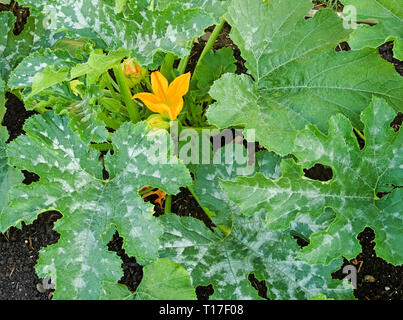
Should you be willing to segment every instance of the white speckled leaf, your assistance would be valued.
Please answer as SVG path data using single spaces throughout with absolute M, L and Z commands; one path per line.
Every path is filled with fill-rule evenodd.
M 184 268 L 171 260 L 166 258 L 162 258 L 157 260 L 151 264 L 147 265 L 143 268 L 143 277 L 141 282 L 136 291 L 135 299 L 140 300 L 196 300 L 195 288 L 191 284 L 190 277 Z
M 179 217 L 173 214 L 165 215 L 161 217 L 166 230 L 161 240 L 160 256 L 169 258 L 183 266 L 190 275 L 193 286 L 213 284 L 214 293 L 211 299 L 261 299 L 248 280 L 248 275 L 253 272 L 259 280 L 265 280 L 268 288 L 268 297 L 272 299 L 307 299 L 319 293 L 324 293 L 328 296 L 340 299 L 352 299 L 352 290 L 343 288 L 340 281 L 331 279 L 331 273 L 341 266 L 341 261 L 335 261 L 329 266 L 310 265 L 295 258 L 299 248 L 288 232 L 281 231 L 273 232 L 267 230 L 264 225 L 264 214 L 258 213 L 252 218 L 236 215 L 234 220 L 234 224 L 231 234 L 225 238 L 217 228 L 214 233 L 206 227 L 203 222 L 189 217 Z
M 229 198 L 240 206 L 242 212 L 250 217 L 263 208 L 268 212 L 266 224 L 270 230 L 286 229 L 298 214 L 309 214 L 313 217 L 319 217 L 328 206 L 336 212 L 336 217 L 327 229 L 314 233 L 311 237 L 309 246 L 305 247 L 298 256 L 311 263 L 329 264 L 333 259 L 343 256 L 349 259 L 355 257 L 361 250 L 356 237 L 367 225 L 375 230 L 376 251 L 378 256 L 395 265 L 403 263 L 402 237 L 403 215 L 401 203 L 401 190 L 397 187 L 403 185 L 403 181 L 381 179 L 390 172 L 401 179 L 403 167 L 403 131 L 396 132 L 389 126 L 395 116 L 394 110 L 382 99 L 375 98 L 369 107 L 363 111 L 361 118 L 365 126 L 364 133 L 366 140 L 365 148 L 360 150 L 350 122 L 342 115 L 333 116 L 330 121 L 328 137 L 313 126 L 302 131 L 295 140 L 294 154 L 298 159 L 298 165 L 293 159 L 282 160 L 282 177 L 274 181 L 259 174 L 253 177 L 240 178 L 235 182 L 222 182 L 221 186 Z M 316 162 L 332 168 L 333 174 L 332 180 L 324 182 L 309 179 L 303 176 L 302 168 L 311 168 Z M 386 190 L 390 193 L 380 199 L 376 196 L 377 192 Z
M 356 127 L 360 127 L 359 116 L 361 112 L 369 103 L 374 95 L 385 98 L 397 110 L 403 111 L 403 80 L 396 72 L 393 65 L 383 60 L 376 49 L 367 49 L 359 51 L 336 52 L 335 48 L 339 43 L 348 39 L 352 30 L 343 28 L 343 21 L 330 9 L 321 10 L 311 19 L 303 19 L 312 6 L 311 0 L 271 0 L 266 2 L 259 0 L 234 0 L 224 16 L 231 25 L 231 38 L 239 47 L 249 72 L 255 81 L 246 75 L 225 75 L 213 85 L 209 93 L 217 102 L 211 106 L 207 112 L 208 122 L 220 128 L 243 125 L 247 128 L 256 129 L 256 140 L 265 147 L 282 155 L 288 154 L 292 149 L 296 133 L 307 125 L 316 125 L 321 131 L 326 132 L 328 128 L 328 119 L 332 114 L 342 113 L 350 119 Z
M 49 113 L 28 119 L 24 128 L 27 134 L 19 137 L 11 143 L 7 151 L 11 164 L 18 168 L 37 173 L 41 180 L 28 186 L 18 186 L 10 191 L 10 203 L 0 216 L 0 229 L 3 231 L 22 220 L 30 224 L 41 211 L 53 208 L 61 212 L 64 216 L 56 224 L 55 228 L 61 235 L 58 243 L 42 249 L 37 267 L 39 275 L 50 275 L 56 284 L 55 299 L 96 299 L 101 295 L 102 281 L 116 282 L 122 276 L 121 261 L 115 253 L 107 251 L 105 235 L 110 236 L 109 230 L 114 227 L 124 239 L 123 247 L 128 255 L 133 256 L 141 263 L 155 260 L 158 256 L 159 237 L 162 232 L 162 226 L 153 216 L 152 205 L 144 202 L 138 194 L 138 190 L 147 185 L 157 187 L 171 194 L 179 192 L 179 187 L 190 183 L 190 175 L 182 163 L 169 165 L 148 163 L 154 156 L 151 148 L 160 144 L 167 135 L 163 131 L 151 134 L 146 124 L 142 122 L 135 125 L 126 122 L 114 135 L 113 140 L 115 154 L 105 156 L 105 163 L 110 176 L 106 181 L 102 179 L 102 165 L 97 152 L 83 144 L 77 134 L 73 133 L 68 126 L 68 118 Z
M 32 27 L 33 23 L 32 18 L 29 18 L 24 31 L 16 37 L 13 32 L 13 26 L 16 19 L 11 12 L 0 12 L 0 24 L 1 28 L 0 43 L 0 75 L 6 80 L 9 74 L 16 66 L 20 62 L 22 58 L 29 54 L 33 40 Z
M 26 57 L 14 70 L 11 74 L 7 85 L 12 89 L 17 89 L 29 87 L 33 86 L 35 75 L 44 71 L 46 67 L 52 67 L 54 71 L 57 71 L 64 67 L 72 68 L 80 61 L 72 58 L 66 51 L 59 50 L 53 51 L 49 49 L 44 50 L 39 52 L 35 52 Z M 59 82 L 63 82 L 62 78 Z
M 50 2 L 43 0 L 21 0 L 22 5 L 31 7 L 34 14 L 39 14 L 46 8 L 51 14 L 54 30 L 61 32 L 71 38 L 85 37 L 105 43 L 105 47 L 114 50 L 123 47 L 132 50 L 132 54 L 136 57 L 141 64 L 147 65 L 151 63 L 153 55 L 158 51 L 171 52 L 180 57 L 190 54 L 192 38 L 201 35 L 206 27 L 215 21 L 201 9 L 196 8 L 184 10 L 181 5 L 173 5 L 162 11 L 153 11 L 146 8 L 141 12 L 136 12 L 137 20 L 127 19 L 120 14 L 116 15 L 114 2 L 105 0 L 80 1 L 72 0 L 54 0 Z
M 394 40 L 394 55 L 398 60 L 403 60 L 403 3 L 399 0 L 342 0 L 341 2 L 345 5 L 351 5 L 355 7 L 357 15 L 357 20 L 375 19 L 378 23 L 374 26 L 363 25 L 359 25 L 352 35 L 351 40 L 348 42 L 353 49 L 360 49 L 366 47 L 370 47 L 375 48 L 388 41 Z

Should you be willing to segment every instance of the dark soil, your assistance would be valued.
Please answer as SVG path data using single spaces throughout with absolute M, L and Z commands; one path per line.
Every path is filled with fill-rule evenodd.
M 236 60 L 236 64 L 237 68 L 236 73 L 239 74 L 247 74 L 247 69 L 245 66 L 246 61 L 242 58 L 240 50 L 233 42 L 230 38 L 230 34 L 231 26 L 226 22 L 212 49 L 216 51 L 219 49 L 226 47 L 231 47 L 234 51 L 234 56 Z M 215 27 L 211 26 L 205 30 L 206 34 L 203 36 L 195 40 L 192 50 L 190 54 L 189 61 L 185 72 L 193 72 L 196 65 L 203 49 Z
M 402 76 L 403 76 L 403 61 L 398 60 L 393 57 L 393 42 L 388 42 L 379 47 L 379 52 L 383 58 L 389 62 L 393 63 L 397 72 Z
M 2 122 L 3 126 L 7 127 L 9 134 L 9 139 L 7 143 L 13 140 L 21 134 L 25 134 L 23 127 L 25 120 L 37 112 L 33 111 L 26 111 L 23 102 L 19 100 L 16 96 L 10 93 L 6 93 L 6 97 L 7 101 L 5 106 L 7 111 Z
M 52 229 L 54 222 L 61 217 L 60 213 L 53 211 L 43 213 L 30 225 L 22 224 L 22 230 L 12 227 L 0 236 L 0 299 L 21 300 L 27 299 L 36 300 L 52 299 L 52 289 L 43 290 L 42 280 L 37 277 L 34 267 L 37 262 L 40 248 L 56 243 L 60 235 Z M 370 228 L 366 228 L 358 237 L 363 251 L 354 259 L 344 263 L 356 265 L 358 272 L 357 289 L 353 292 L 359 300 L 403 300 L 403 266 L 396 267 L 377 257 L 374 251 L 374 233 Z M 137 264 L 135 257 L 129 257 L 122 248 L 123 239 L 116 233 L 108 245 L 108 249 L 116 252 L 122 260 L 122 268 L 125 274 L 119 282 L 128 286 L 131 291 L 135 291 L 142 278 L 142 267 Z M 34 111 L 26 111 L 21 101 L 14 95 L 7 93 L 7 111 L 2 124 L 8 128 L 11 141 L 24 132 L 22 127 L 25 119 L 33 115 Z M 172 212 L 182 216 L 192 216 L 203 221 L 210 228 L 214 227 L 212 223 L 187 189 L 182 188 L 180 193 L 172 199 Z M 237 74 L 246 73 L 245 61 L 241 56 L 240 51 L 229 38 L 230 26 L 226 23 L 215 45 L 214 50 L 228 46 L 234 48 L 234 55 L 237 61 Z M 11 10 L 17 17 L 17 22 L 14 27 L 14 33 L 20 33 L 29 15 L 29 10 L 21 7 L 13 1 L 10 5 L 0 5 L 0 11 Z M 304 172 L 306 176 L 312 179 L 324 181 L 331 179 L 332 173 L 329 169 L 319 164 Z M 403 62 L 393 59 L 393 43 L 387 43 L 379 48 L 380 54 L 388 61 L 394 64 L 397 71 L 403 76 Z M 199 56 L 207 40 L 206 36 L 197 39 L 191 54 L 188 70 L 193 70 Z M 260 296 L 267 299 L 267 288 L 264 280 L 260 281 L 251 273 L 249 280 Z M 214 292 L 211 284 L 207 286 L 200 286 L 195 289 L 199 300 L 207 300 Z M 38 180 L 38 175 L 25 171 L 25 184 L 29 184 Z M 396 131 L 400 127 L 403 116 L 400 114 L 391 125 Z M 155 216 L 163 215 L 163 208 L 155 204 Z M 340 269 L 332 275 L 336 278 L 342 279 L 344 275 Z M 335 50 L 349 50 L 347 43 L 342 43 Z M 309 243 L 297 239 L 299 245 L 304 246 Z M 210 27 L 206 31 L 211 33 L 214 27 Z M 145 200 L 153 202 L 153 198 Z
M 362 252 L 356 258 L 349 261 L 345 260 L 343 266 L 348 265 L 354 265 L 357 269 L 357 288 L 354 292 L 354 295 L 360 300 L 403 300 L 403 266 L 398 266 L 396 267 L 380 258 L 376 256 L 375 249 L 374 251 L 375 244 L 373 241 L 375 237 L 374 230 L 367 228 L 357 236 L 362 247 Z M 339 279 L 343 279 L 346 275 L 340 270 L 333 274 L 334 278 Z
M 59 238 L 59 234 L 52 230 L 53 224 L 61 215 L 56 212 L 47 212 L 38 216 L 38 219 L 28 226 L 24 224 L 21 230 L 13 227 L 3 234 L 0 234 L 0 300 L 46 300 L 51 298 L 53 290 L 42 290 L 42 293 L 37 290 L 41 287 L 43 279 L 39 279 L 35 272 L 34 266 L 37 262 L 39 255 L 39 250 L 43 247 L 57 242 Z

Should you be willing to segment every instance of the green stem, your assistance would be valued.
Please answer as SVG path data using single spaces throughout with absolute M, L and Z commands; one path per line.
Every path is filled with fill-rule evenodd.
M 168 80 L 170 82 L 175 78 L 175 74 L 173 72 L 173 67 L 175 60 L 175 56 L 173 53 L 169 52 L 168 52 L 165 57 L 164 62 L 160 69 L 160 71 Z
M 173 195 L 166 195 L 165 203 L 164 208 L 164 213 L 166 214 L 171 213 L 172 196 Z
M 212 48 L 220 33 L 226 21 L 222 18 L 220 18 L 220 22 L 215 28 L 209 39 L 204 48 L 202 52 L 196 65 L 195 69 L 195 71 L 198 66 L 200 62 L 204 57 Z
M 181 60 L 178 67 L 178 71 L 180 75 L 183 74 L 184 74 L 187 65 L 190 57 L 190 55 L 188 55 L 181 59 Z
M 113 150 L 113 148 L 112 144 L 108 143 L 102 143 L 98 144 L 92 144 L 89 146 L 99 151 L 106 151 Z
M 355 128 L 354 129 L 354 130 L 359 137 L 364 141 L 366 140 L 364 135 L 358 130 Z
M 139 191 L 139 195 L 142 196 L 146 194 L 155 189 L 154 187 L 150 187 L 142 191 Z
M 118 100 L 120 100 L 119 96 L 114 89 L 114 87 L 112 83 L 112 80 L 109 74 L 105 73 L 104 73 L 103 77 L 107 88 L 108 88 L 112 97 Z
M 119 86 L 120 92 L 122 96 L 128 111 L 130 119 L 133 123 L 137 123 L 140 119 L 139 112 L 136 105 L 132 99 L 132 95 L 129 87 L 126 81 L 125 76 L 120 66 L 120 64 L 119 64 L 113 68 L 116 79 Z

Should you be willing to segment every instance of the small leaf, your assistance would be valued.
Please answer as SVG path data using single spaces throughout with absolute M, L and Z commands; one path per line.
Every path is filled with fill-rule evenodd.
M 171 260 L 166 258 L 162 258 L 157 260 L 151 264 L 147 265 L 143 268 L 143 278 L 136 291 L 135 298 L 141 300 L 196 300 L 195 288 L 191 286 L 190 278 L 185 269 Z
M 220 78 L 223 74 L 228 73 L 234 73 L 236 69 L 235 63 L 236 61 L 233 55 L 233 50 L 229 47 L 225 47 L 215 52 L 209 51 L 205 56 L 199 63 L 196 68 L 192 77 L 192 82 L 196 82 L 196 88 L 198 89 L 197 94 L 203 96 L 207 94 L 210 88 L 214 81 Z
M 61 67 L 58 71 L 54 71 L 51 67 L 47 66 L 42 72 L 35 74 L 32 85 L 32 90 L 27 97 L 27 99 L 36 94 L 54 85 L 66 80 L 70 70 L 66 67 Z
M 101 294 L 99 298 L 101 300 L 126 300 L 131 299 L 133 294 L 131 293 L 125 285 L 114 282 L 107 281 L 103 281 L 102 289 Z

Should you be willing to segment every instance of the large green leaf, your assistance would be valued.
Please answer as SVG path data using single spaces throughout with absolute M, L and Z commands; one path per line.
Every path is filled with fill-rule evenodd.
M 83 144 L 77 134 L 73 133 L 68 126 L 68 118 L 47 113 L 29 119 L 24 127 L 27 134 L 19 137 L 10 144 L 7 151 L 10 163 L 20 169 L 26 169 L 39 175 L 41 180 L 28 186 L 15 187 L 10 193 L 10 203 L 0 216 L 0 229 L 3 231 L 22 220 L 30 224 L 41 211 L 53 208 L 63 213 L 63 218 L 56 223 L 55 230 L 61 234 L 59 243 L 42 249 L 37 269 L 40 275 L 49 275 L 56 283 L 55 298 L 70 299 L 96 299 L 101 295 L 102 281 L 116 282 L 121 276 L 121 261 L 115 253 L 108 252 L 106 244 L 109 240 L 111 228 L 116 228 L 124 240 L 123 246 L 129 256 L 135 256 L 140 263 L 156 260 L 158 256 L 159 237 L 163 231 L 161 225 L 153 216 L 152 205 L 144 202 L 138 194 L 138 190 L 145 186 L 157 187 L 171 194 L 179 192 L 179 187 L 190 183 L 190 176 L 184 164 L 161 164 L 156 161 L 152 148 L 158 148 L 167 138 L 165 131 L 151 132 L 143 121 L 135 125 L 126 122 L 113 136 L 114 154 L 105 156 L 105 166 L 110 175 L 108 180 L 102 180 L 102 163 L 98 160 L 99 154 Z
M 162 258 L 157 260 L 151 264 L 148 265 L 143 268 L 143 278 L 136 291 L 135 298 L 139 300 L 196 300 L 195 288 L 190 285 L 190 278 L 185 269 L 171 260 L 166 258 Z
M 328 119 L 332 115 L 340 112 L 350 118 L 355 126 L 360 127 L 359 114 L 369 103 L 373 95 L 385 98 L 397 110 L 403 110 L 403 79 L 397 74 L 392 65 L 382 59 L 375 48 L 358 51 L 340 52 L 334 51 L 337 44 L 348 39 L 351 31 L 343 28 L 343 21 L 330 9 L 321 10 L 311 19 L 305 21 L 304 17 L 312 5 L 311 0 L 271 0 L 266 2 L 259 0 L 234 0 L 225 16 L 231 27 L 231 39 L 239 46 L 249 72 L 255 81 L 246 75 L 225 75 L 213 85 L 209 93 L 217 102 L 209 108 L 207 115 L 208 121 L 220 128 L 243 125 L 247 128 L 256 130 L 256 138 L 262 145 L 283 155 L 291 152 L 296 133 L 311 123 L 325 133 L 328 128 Z
M 146 65 L 151 64 L 153 55 L 158 51 L 171 52 L 180 57 L 184 57 L 190 53 L 192 38 L 201 35 L 206 27 L 215 21 L 201 9 L 183 9 L 181 5 L 175 4 L 161 11 L 153 11 L 146 7 L 141 6 L 141 12 L 135 12 L 136 19 L 128 19 L 120 14 L 115 14 L 115 8 L 112 1 L 104 0 L 81 1 L 67 0 L 55 0 L 51 1 L 45 0 L 21 0 L 22 5 L 29 6 L 34 14 L 38 15 L 46 9 L 49 13 L 53 23 L 52 27 L 54 31 L 59 31 L 69 38 L 77 38 L 84 37 L 95 40 L 100 45 L 113 50 L 123 47 L 131 50 L 133 56 L 137 58 L 140 63 Z
M 344 289 L 340 281 L 331 279 L 330 273 L 340 267 L 341 261 L 335 261 L 329 266 L 311 265 L 295 259 L 299 248 L 288 232 L 270 232 L 264 226 L 264 214 L 257 213 L 251 218 L 237 215 L 234 220 L 234 225 L 230 235 L 226 237 L 217 229 L 213 232 L 207 228 L 201 221 L 188 217 L 179 217 L 173 214 L 165 215 L 161 217 L 166 230 L 161 240 L 160 256 L 169 258 L 183 266 L 190 275 L 193 286 L 213 284 L 214 293 L 211 299 L 261 299 L 248 280 L 248 275 L 253 272 L 259 280 L 265 279 L 268 289 L 268 297 L 272 299 L 306 299 L 320 293 L 339 299 L 347 299 L 352 298 L 352 289 Z
M 349 43 L 353 49 L 360 49 L 366 47 L 370 47 L 375 48 L 387 41 L 394 40 L 394 55 L 398 60 L 403 60 L 403 6 L 400 0 L 342 0 L 341 2 L 345 5 L 350 5 L 354 6 L 357 14 L 357 20 L 362 20 L 373 19 L 377 21 L 376 26 L 360 25 L 354 32 Z
M 396 132 L 389 126 L 395 116 L 394 110 L 382 99 L 374 98 L 373 102 L 362 114 L 361 119 L 364 124 L 365 148 L 360 149 L 351 124 L 343 115 L 336 115 L 331 118 L 327 137 L 313 126 L 302 131 L 295 140 L 294 154 L 298 159 L 298 164 L 292 159 L 283 160 L 280 179 L 271 180 L 258 173 L 255 177 L 238 178 L 236 182 L 222 182 L 222 187 L 229 198 L 240 206 L 242 212 L 250 217 L 263 208 L 268 212 L 266 224 L 270 230 L 287 229 L 297 214 L 309 214 L 313 217 L 319 217 L 328 206 L 336 212 L 336 217 L 327 229 L 314 233 L 311 237 L 309 246 L 305 247 L 299 256 L 310 263 L 329 264 L 333 259 L 343 256 L 349 259 L 355 257 L 361 250 L 356 237 L 367 225 L 375 230 L 376 251 L 378 256 L 396 265 L 403 263 L 403 251 L 401 247 L 403 236 L 401 229 L 403 222 L 403 213 L 401 204 L 403 179 L 403 131 Z M 309 179 L 304 176 L 302 168 L 309 168 L 316 163 L 320 163 L 331 168 L 333 172 L 333 178 L 329 181 L 323 182 Z M 390 192 L 379 200 L 377 192 Z

